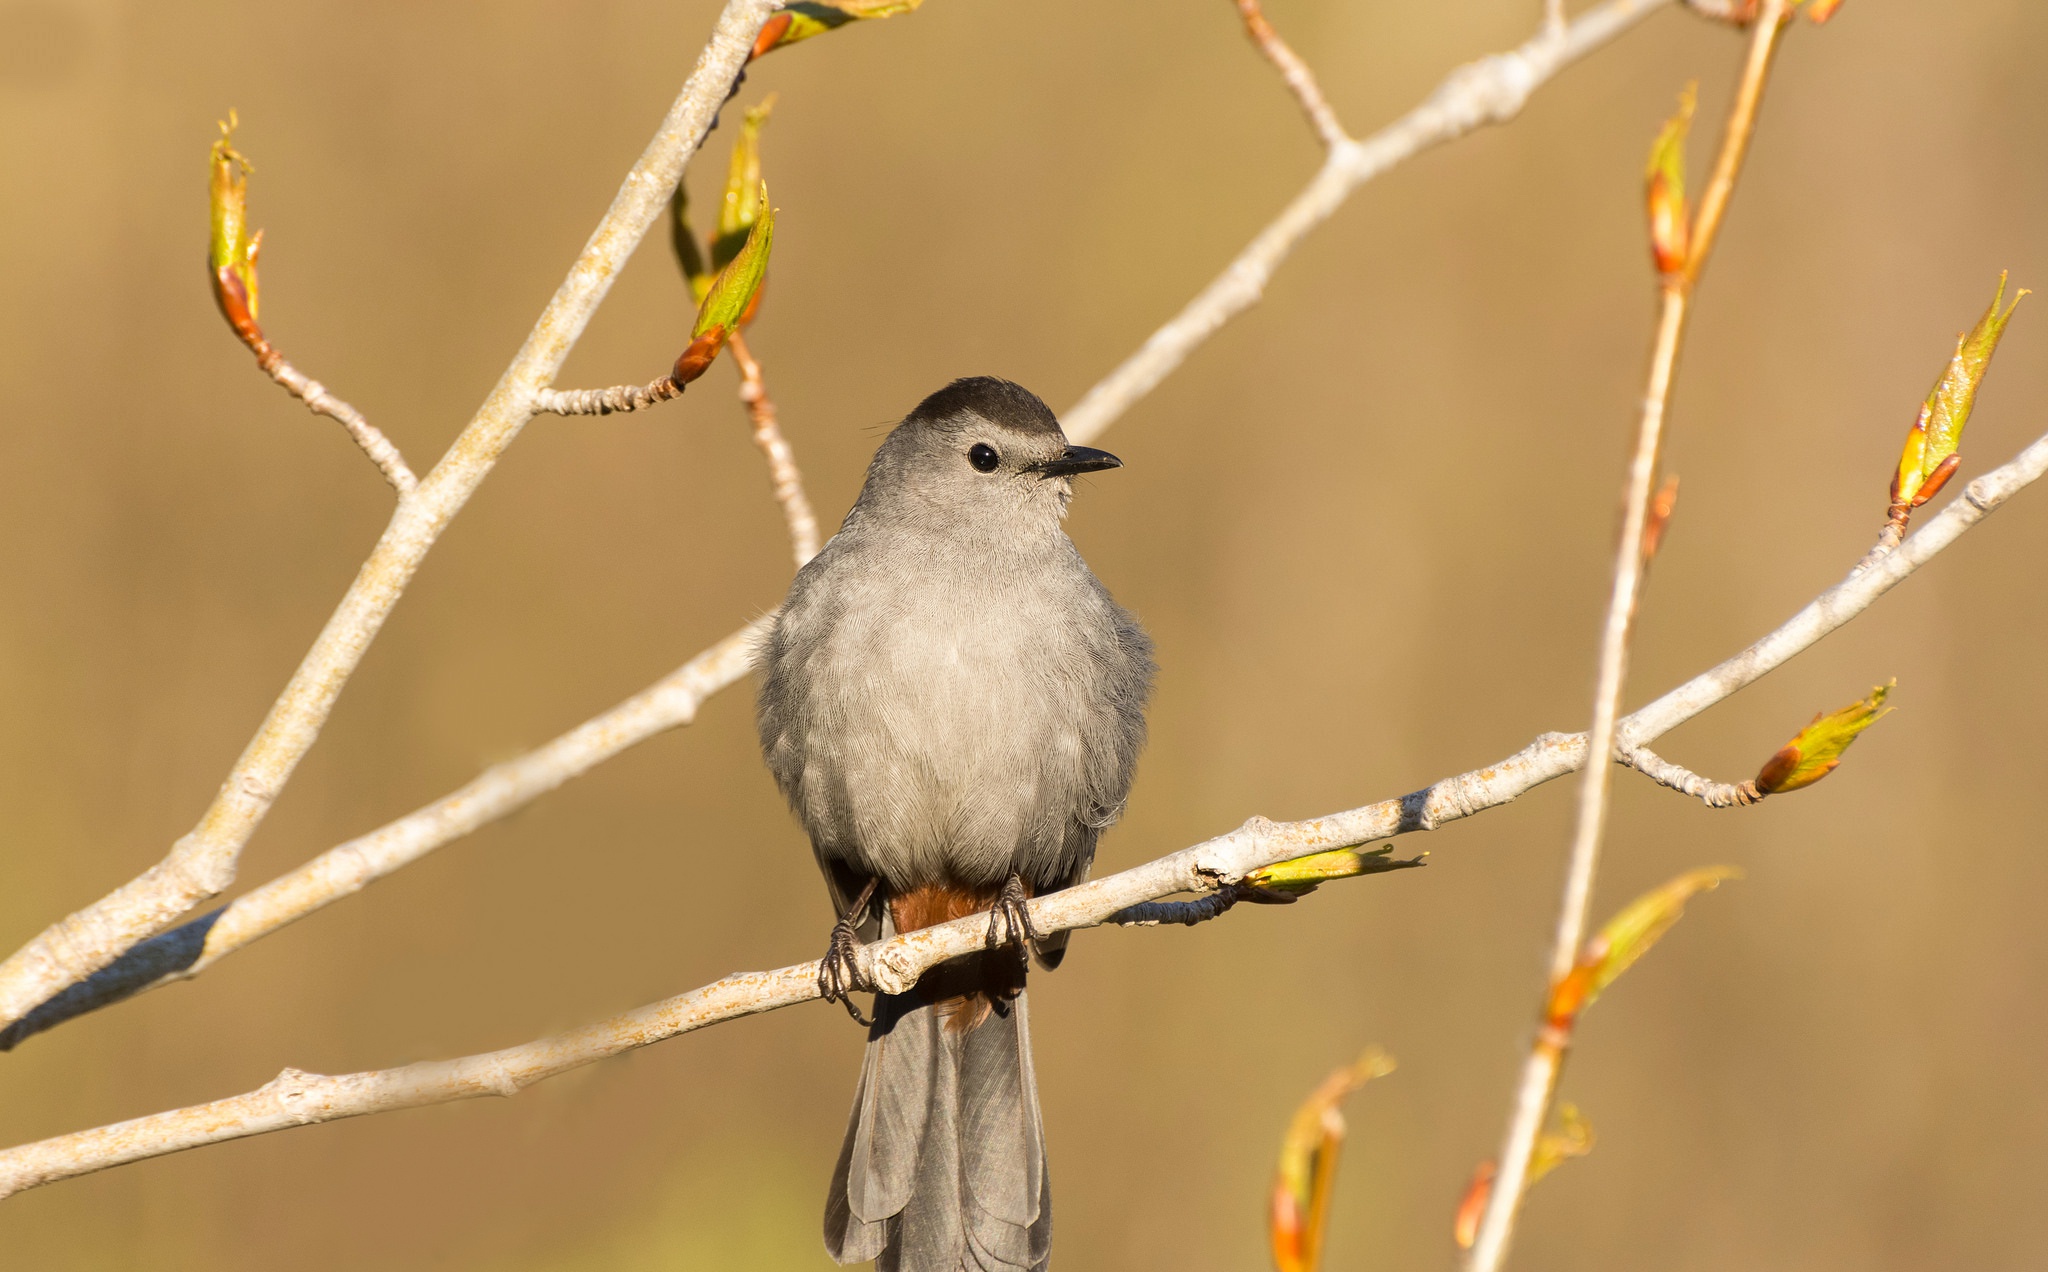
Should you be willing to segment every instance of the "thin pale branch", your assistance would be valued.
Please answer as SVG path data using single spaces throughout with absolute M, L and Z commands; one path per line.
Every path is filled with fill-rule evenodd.
M 774 0 L 729 0 L 688 81 L 521 349 L 482 406 L 441 460 L 398 509 L 351 587 L 228 776 L 202 820 L 158 864 L 104 898 L 45 930 L 0 965 L 0 1023 L 11 1023 L 67 986 L 92 974 L 233 884 L 242 849 L 318 736 L 334 703 L 430 548 L 530 418 L 536 393 L 553 379 L 626 260 L 662 212 L 687 160 L 700 145 L 745 61 Z
M 1333 146 L 1312 180 L 1218 276 L 1061 418 L 1068 437 L 1087 443 L 1170 375 L 1194 349 L 1260 298 L 1275 269 L 1309 232 L 1335 212 L 1357 187 L 1428 148 L 1457 139 L 1488 123 L 1506 123 L 1519 113 L 1532 93 L 1559 71 L 1605 44 L 1673 0 L 1610 0 L 1573 20 L 1560 38 L 1541 33 L 1514 50 L 1487 57 L 1453 71 L 1426 100 L 1398 120 L 1365 139 Z
M 1597 49 L 1672 0 L 1611 0 L 1574 20 L 1563 41 L 1538 51 L 1534 41 L 1517 50 L 1487 58 L 1454 71 L 1421 105 L 1375 135 L 1332 154 L 1310 186 L 1187 306 L 1098 384 L 1065 417 L 1065 430 L 1077 442 L 1098 436 L 1175 370 L 1197 346 L 1256 301 L 1275 267 L 1358 186 L 1428 147 L 1462 137 L 1484 123 L 1511 120 L 1533 92 L 1564 66 Z M 205 856 L 196 849 L 171 859 L 108 900 L 50 930 L 0 968 L 0 1023 L 11 1024 L 42 1004 L 55 1008 L 52 995 L 113 961 L 138 942 L 166 928 L 232 881 L 232 867 L 184 883 L 188 859 Z M 180 930 L 182 940 L 147 952 L 112 978 L 122 987 L 119 993 L 86 995 L 96 1006 L 126 996 L 173 973 L 194 974 L 192 947 L 203 918 Z M 477 420 L 493 422 L 480 438 L 492 438 L 518 400 L 509 373 Z M 677 724 L 655 713 L 637 717 L 633 735 L 621 734 L 620 750 Z M 580 332 L 580 320 L 565 327 L 556 312 L 565 303 L 560 293 L 542 323 L 550 332 Z M 722 663 L 727 677 L 707 687 L 707 695 L 744 677 L 744 660 Z M 605 240 L 603 259 L 616 263 L 620 241 L 601 232 L 586 251 L 586 258 Z M 745 7 L 735 1 L 721 18 L 719 44 Z M 310 905 L 284 919 L 285 923 L 348 893 L 312 896 Z M 269 802 L 265 800 L 248 818 L 232 845 L 237 850 Z M 586 765 L 566 767 L 559 778 L 536 787 L 535 795 L 587 770 Z M 538 328 L 516 366 L 530 367 L 543 335 Z M 74 952 L 66 953 L 65 931 L 74 925 L 81 933 Z M 691 101 L 703 75 L 703 62 L 684 90 Z M 523 800 L 499 807 L 485 822 L 522 806 Z M 544 388 L 533 388 L 524 399 L 535 410 Z M 91 1009 L 88 1005 L 56 1015 L 58 1021 Z M 461 440 L 442 465 L 470 448 Z M 566 343 L 553 355 L 555 369 L 568 352 Z M 428 842 L 421 855 L 456 835 Z M 375 558 L 381 576 L 389 571 L 382 556 Z M 348 630 L 358 630 L 361 621 L 351 613 Z M 534 371 L 524 382 L 546 381 Z M 0 1032 L 1 1050 L 13 1034 Z M 591 722 L 594 727 L 611 718 L 609 713 Z M 593 764 L 615 752 L 606 751 L 589 762 Z M 576 284 L 585 262 L 569 280 Z
M 310 410 L 337 420 L 401 496 L 410 495 L 420 483 L 395 445 L 350 404 L 331 393 L 325 386 L 301 372 L 266 342 L 257 352 L 259 366 L 277 383 L 303 402 Z
M 114 963 L 45 1002 L 0 1032 L 0 1051 L 64 1021 L 173 980 L 196 976 L 221 958 L 352 894 L 447 844 L 504 817 L 642 740 L 691 722 L 705 698 L 746 674 L 752 649 L 767 627 L 764 619 L 732 633 L 644 691 L 535 750 L 491 768 L 461 788 L 374 831 L 337 846 L 215 911 L 136 945 Z
M 780 429 L 777 409 L 767 390 L 760 362 L 754 358 L 744 337 L 736 332 L 727 344 L 740 375 L 739 395 L 748 412 L 755 442 L 766 458 L 775 498 L 784 515 L 798 569 L 816 555 L 821 543 L 819 527 L 804 488 L 802 478 L 791 450 Z
M 1595 756 L 1613 755 L 1630 642 L 1648 555 L 1643 548 L 1668 408 L 1693 291 L 1716 237 L 1747 152 L 1782 26 L 1787 0 L 1765 0 L 1708 186 L 1690 231 L 1688 256 L 1677 274 L 1663 277 L 1659 320 L 1633 454 L 1625 484 L 1622 528 L 1615 550 L 1612 587 L 1601 635 L 1588 749 Z M 1507 1255 L 1526 1185 L 1531 1157 L 1546 1121 L 1570 1037 L 1552 1038 L 1547 1030 L 1529 1050 L 1497 1162 L 1498 1172 L 1466 1264 L 1469 1272 L 1497 1272 Z M 1608 808 L 1612 765 L 1596 762 L 1585 767 L 1580 786 L 1564 890 L 1551 951 L 1549 983 L 1555 986 L 1573 970 L 1583 941 Z
M 1748 154 L 1763 95 L 1788 17 L 1796 0 L 1762 0 L 1741 78 L 1724 129 L 1722 143 L 1692 224 L 1688 257 L 1683 273 L 1683 285 L 1690 291 L 1701 275 L 1715 245 L 1737 181 Z
M 0 1151 L 0 1197 L 62 1179 L 207 1144 L 295 1126 L 490 1094 L 508 1094 L 556 1073 L 694 1029 L 816 998 L 816 962 L 765 972 L 745 973 L 579 1030 L 485 1055 L 340 1077 L 322 1077 L 289 1070 L 257 1092 Z M 1042 933 L 1126 921 L 1139 925 L 1178 920 L 1184 909 L 1160 914 L 1144 904 L 1181 893 L 1209 894 L 1263 865 L 1444 825 L 1503 804 L 1584 764 L 1585 736 L 1552 733 L 1505 759 L 1400 797 L 1305 821 L 1279 824 L 1259 818 L 1201 845 L 1029 902 L 1033 923 Z M 2048 435 L 2008 463 L 1976 480 L 1884 562 L 1831 588 L 1767 637 L 1624 719 L 1619 732 L 1623 747 L 1644 745 L 1742 689 L 1847 623 L 2027 485 L 2048 473 Z M 900 993 L 937 962 L 983 948 L 986 918 L 972 917 L 866 946 L 857 955 L 864 975 L 882 989 Z
M 1235 0 L 1249 37 L 1276 69 L 1326 148 L 1336 148 L 1350 140 L 1309 67 L 1278 34 L 1264 14 L 1260 0 Z
M 566 416 L 603 415 L 636 411 L 681 396 L 685 387 L 672 373 L 645 385 L 624 385 L 601 389 L 564 390 L 545 388 L 535 391 L 532 401 L 533 412 Z
M 1716 782 L 1663 758 L 1648 748 L 1640 746 L 1617 752 L 1617 761 L 1634 769 L 1661 785 L 1700 800 L 1709 808 L 1746 807 L 1762 801 L 1767 795 L 1758 789 L 1753 779 L 1733 784 Z

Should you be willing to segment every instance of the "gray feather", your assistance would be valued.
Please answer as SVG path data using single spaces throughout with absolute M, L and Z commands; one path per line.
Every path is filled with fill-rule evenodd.
M 1040 895 L 1085 879 L 1101 833 L 1121 815 L 1145 732 L 1144 710 L 1153 671 L 1150 643 L 1134 618 L 1112 600 L 1061 528 L 1075 470 L 1117 462 L 1071 449 L 1050 410 L 1014 383 L 984 378 L 958 381 L 928 398 L 883 442 L 841 531 L 799 572 L 760 651 L 757 726 L 768 768 L 807 832 L 839 913 L 871 878 L 893 897 L 930 885 L 992 892 L 1015 874 Z M 1043 1269 L 1049 1258 L 1052 1203 L 1022 994 L 964 1033 L 950 1032 L 916 994 L 879 998 L 849 1129 L 826 1203 L 826 1243 L 834 1259 L 905 1272 Z M 1036 943 L 1042 966 L 1057 966 L 1068 947 L 1065 932 Z

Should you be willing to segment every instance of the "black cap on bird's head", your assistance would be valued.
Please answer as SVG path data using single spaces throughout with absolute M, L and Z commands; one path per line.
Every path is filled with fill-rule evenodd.
M 959 379 L 928 396 L 906 418 L 904 424 L 963 437 L 978 424 L 992 425 L 1028 454 L 1006 455 L 1002 440 L 994 436 L 970 440 L 964 453 L 968 463 L 976 472 L 989 474 L 1005 467 L 1042 477 L 1065 477 L 1122 466 L 1120 459 L 1106 451 L 1068 444 L 1054 413 L 1034 394 L 1016 383 L 995 377 L 979 376 Z

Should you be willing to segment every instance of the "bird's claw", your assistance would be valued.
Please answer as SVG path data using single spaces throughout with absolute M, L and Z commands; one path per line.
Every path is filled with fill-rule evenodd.
M 877 890 L 878 881 L 871 878 L 858 897 L 832 929 L 827 952 L 820 961 L 817 982 L 821 999 L 842 1005 L 854 1021 L 867 1028 L 875 1022 L 863 1016 L 850 997 L 853 992 L 872 990 L 874 986 L 862 975 L 857 955 L 860 945 L 855 929 L 865 920 Z
M 852 993 L 874 988 L 863 980 L 857 958 L 860 943 L 855 934 L 853 921 L 844 919 L 834 925 L 827 952 L 820 961 L 817 983 L 821 998 L 841 1004 L 855 1021 L 864 1026 L 872 1025 L 873 1021 L 864 1017 L 851 998 Z
M 992 949 L 1008 944 L 1016 944 L 1020 960 L 1028 962 L 1030 945 L 1043 938 L 1032 921 L 1028 905 L 1029 896 L 1019 875 L 1011 874 L 991 908 L 986 944 Z

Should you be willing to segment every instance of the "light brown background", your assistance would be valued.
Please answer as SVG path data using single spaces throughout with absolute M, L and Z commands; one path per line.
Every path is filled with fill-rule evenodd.
M 686 73 L 712 3 L 295 4 L 4 0 L 0 42 L 0 945 L 12 945 L 147 865 L 192 823 L 373 540 L 390 495 L 341 434 L 264 383 L 216 317 L 202 283 L 204 146 L 231 104 L 255 162 L 267 329 L 295 361 L 364 408 L 424 467 L 496 377 Z M 1101 866 L 1114 870 L 1264 814 L 1298 817 L 1396 794 L 1584 722 L 1594 624 L 1652 303 L 1637 190 L 1646 144 L 1688 77 L 1717 119 L 1741 48 L 1738 35 L 1672 11 L 1543 90 L 1521 121 L 1413 162 L 1363 192 L 1284 267 L 1266 299 L 1104 438 L 1129 468 L 1085 484 L 1071 528 L 1098 572 L 1158 637 L 1162 671 L 1149 754 Z M 1825 786 L 1751 811 L 1714 813 L 1623 776 L 1598 912 L 1686 867 L 1729 861 L 1749 878 L 1710 897 L 1591 1015 L 1563 1088 L 1599 1129 L 1599 1147 L 1532 1195 L 1519 1268 L 2019 1268 L 2048 1242 L 2041 758 L 2048 491 L 2033 491 L 1798 664 L 1666 740 L 1674 759 L 1740 779 L 1809 716 L 1896 674 L 1899 709 Z M 1207 280 L 1313 169 L 1312 140 L 1225 4 L 934 0 L 919 13 L 780 52 L 752 72 L 743 100 L 781 91 L 766 154 L 781 219 L 773 294 L 755 336 L 822 515 L 837 521 L 885 424 L 952 375 L 1004 373 L 1065 407 Z M 1841 575 L 1879 527 L 1889 466 L 1918 400 L 2002 269 L 2048 284 L 2042 5 L 1851 2 L 1830 28 L 1795 31 L 1685 359 L 1669 456 L 1685 493 L 1645 608 L 1632 703 L 1738 649 Z M 1449 1216 L 1473 1162 L 1493 1150 L 1538 991 L 1570 802 L 1566 783 L 1424 840 L 1432 865 L 1192 930 L 1091 933 L 1033 996 L 1064 1270 L 1261 1267 L 1263 1195 L 1284 1117 L 1324 1072 L 1377 1040 L 1402 1066 L 1354 1101 L 1330 1266 L 1449 1267 Z M 68 1025 L 0 1058 L 0 1141 L 12 1143 L 252 1088 L 288 1064 L 331 1073 L 495 1047 L 747 969 L 815 956 L 829 918 L 806 848 L 757 762 L 746 689 L 729 690 L 699 720 L 186 984 Z M 52 1186 L 0 1206 L 0 1263 L 13 1270 L 821 1268 L 816 1216 L 856 1070 L 860 1036 L 835 1009 L 812 1005 L 675 1041 L 521 1095 L 272 1135 Z M 429 561 L 242 867 L 251 885 L 409 809 L 622 698 L 779 598 L 787 551 L 725 367 L 676 404 L 621 420 L 536 421 Z M 1457 62 L 1521 39 L 1536 0 L 1364 5 L 1275 0 L 1272 11 L 1361 133 L 1411 105 Z M 677 351 L 687 309 L 665 246 L 653 241 L 624 277 L 562 382 L 647 380 Z M 1966 478 L 2048 427 L 2048 311 L 2022 307 L 1966 439 Z M 690 177 L 708 198 L 731 131 Z

